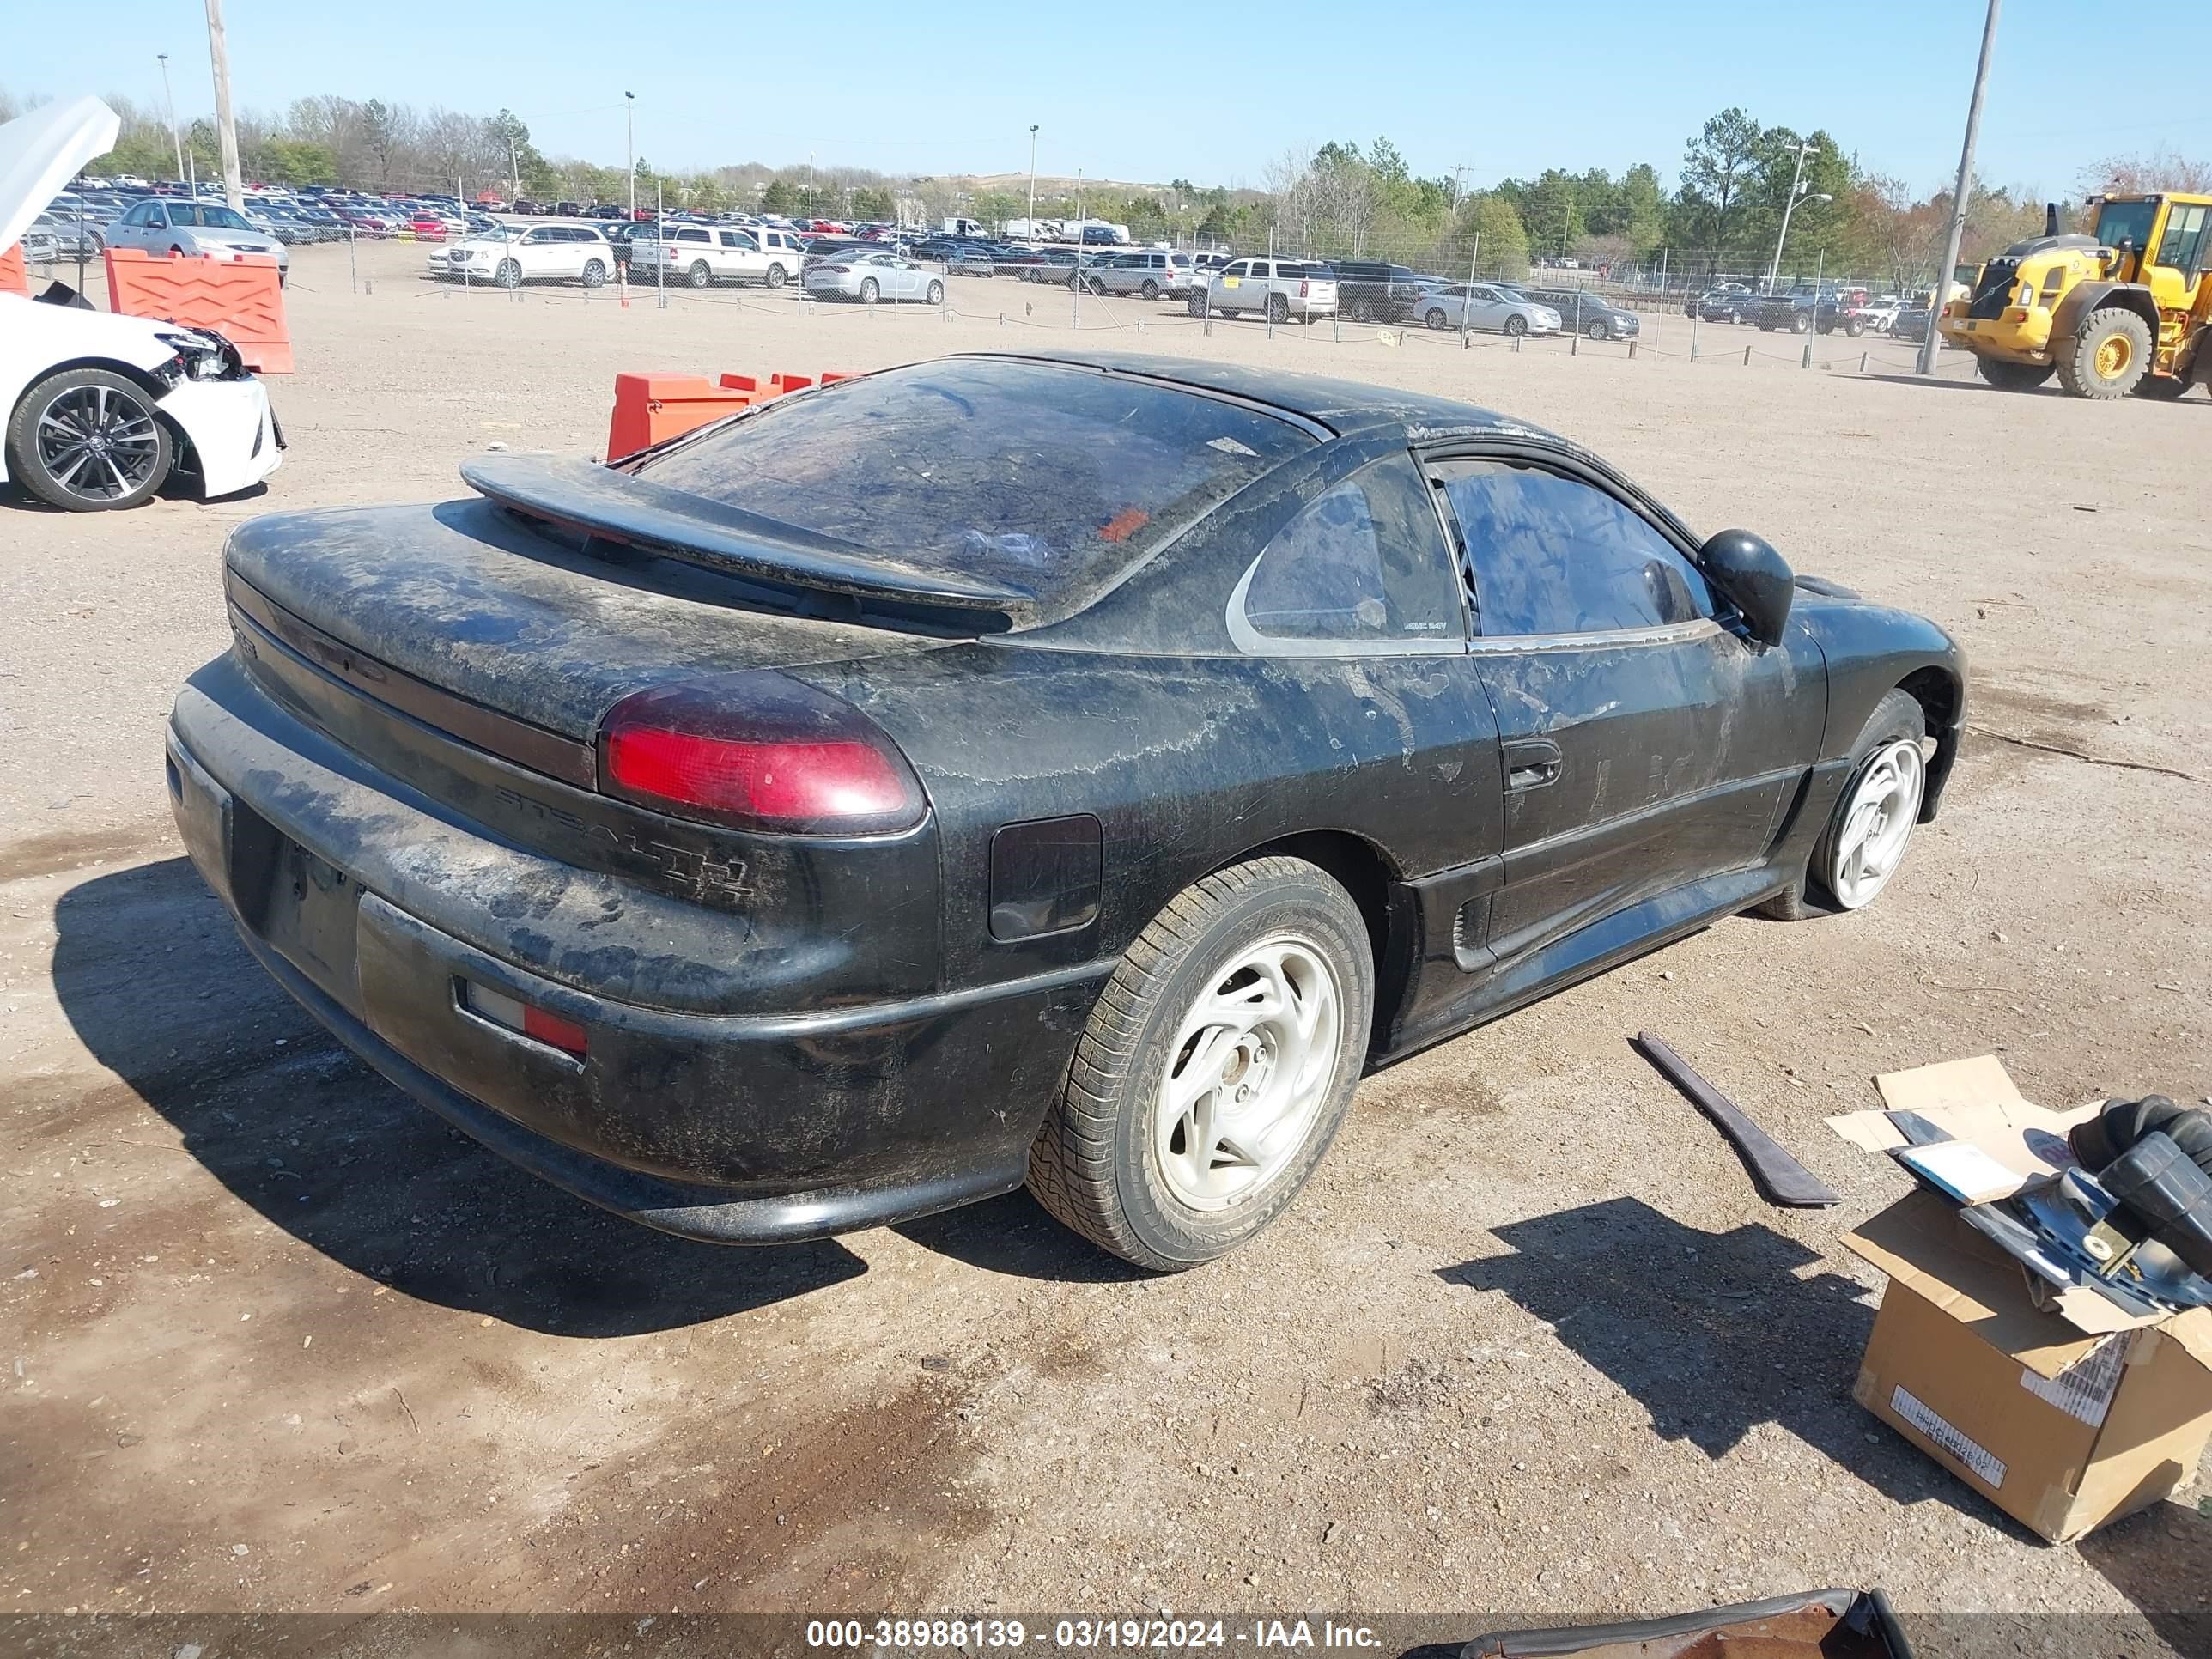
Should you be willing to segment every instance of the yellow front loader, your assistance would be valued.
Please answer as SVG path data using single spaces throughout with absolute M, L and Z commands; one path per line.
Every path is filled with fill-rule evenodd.
M 1981 377 L 1999 388 L 2027 391 L 2056 375 L 2065 390 L 2076 396 L 2106 400 L 2130 394 L 2166 399 L 2180 398 L 2194 385 L 2212 380 L 2212 197 L 2170 193 L 2096 198 L 2099 212 L 2093 234 L 2058 234 L 2056 208 L 2051 209 L 2045 235 L 2015 244 L 1984 266 L 1969 295 L 1945 305 L 1937 324 L 1945 340 L 1973 352 Z

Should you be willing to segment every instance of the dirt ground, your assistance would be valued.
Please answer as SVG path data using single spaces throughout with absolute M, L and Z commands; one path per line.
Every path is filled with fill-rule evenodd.
M 1906 1616 L 1994 1613 L 2026 1652 L 2188 1653 L 2212 1607 L 2212 1533 L 2198 1492 L 2071 1547 L 2042 1546 L 1850 1402 L 1880 1279 L 1837 1243 L 1905 1182 L 1827 1132 L 1824 1115 L 1875 1103 L 1873 1073 L 1994 1049 L 2033 1099 L 2210 1091 L 2212 663 L 2205 650 L 2212 538 L 2212 402 L 2104 407 L 1894 374 L 1908 349 L 1822 340 L 1811 373 L 1782 337 L 1708 327 L 1694 367 L 1683 319 L 1658 319 L 1644 348 L 1503 345 L 1189 319 L 1172 308 L 1085 300 L 1079 343 L 1290 365 L 1462 395 L 1568 433 L 1616 459 L 1701 528 L 1758 527 L 1795 563 L 1933 615 L 1971 653 L 1972 733 L 1945 813 L 1871 912 L 1798 926 L 1739 919 L 1367 1080 L 1328 1164 L 1273 1232 L 1218 1267 L 1165 1280 L 1135 1277 L 1060 1231 L 1024 1196 L 839 1242 L 744 1254 L 668 1240 L 593 1212 L 461 1139 L 349 1060 L 255 969 L 180 854 L 161 782 L 161 723 L 182 678 L 228 642 L 216 575 L 228 528 L 264 510 L 457 494 L 456 463 L 491 444 L 596 453 L 617 370 L 858 370 L 949 350 L 1075 345 L 1065 291 L 955 278 L 952 314 L 799 308 L 751 290 L 653 297 L 434 290 L 402 245 L 363 248 L 356 293 L 343 247 L 299 250 L 290 302 L 300 373 L 271 384 L 291 449 L 258 497 L 71 519 L 0 501 L 0 1203 L 7 1217 L 0 1270 L 0 1607 L 11 1612 L 1357 1610 L 1439 1615 L 1462 1636 L 1507 1618 L 1638 1616 L 1827 1584 L 1886 1587 Z M 1626 1046 L 1638 1029 L 1660 1031 L 1844 1194 L 1837 1212 L 1771 1212 L 1707 1127 Z

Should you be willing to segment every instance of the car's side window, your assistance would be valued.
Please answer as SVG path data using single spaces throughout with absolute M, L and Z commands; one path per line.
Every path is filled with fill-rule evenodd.
M 1459 585 L 1423 479 L 1409 457 L 1392 457 L 1371 465 L 1308 502 L 1270 542 L 1243 582 L 1241 623 L 1254 636 L 1249 647 L 1264 651 L 1267 640 L 1339 641 L 1419 648 L 1462 638 L 1465 623 Z
M 1462 538 L 1477 612 L 1477 633 L 1485 637 L 1571 635 L 1653 628 L 1711 617 L 1715 608 L 1705 579 L 1657 528 L 1615 496 L 1582 480 L 1514 460 L 1462 459 L 1431 463 L 1430 475 L 1441 485 Z

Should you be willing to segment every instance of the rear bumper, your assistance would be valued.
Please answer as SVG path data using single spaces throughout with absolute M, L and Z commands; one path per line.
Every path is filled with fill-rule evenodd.
M 432 909 L 394 858 L 441 840 L 465 902 L 493 908 L 542 896 L 546 878 L 536 857 L 483 840 L 470 860 L 450 856 L 457 826 L 404 788 L 364 789 L 360 763 L 263 698 L 242 676 L 203 673 L 180 696 L 167 739 L 168 787 L 187 851 L 264 968 L 363 1060 L 422 1103 L 522 1167 L 599 1206 L 673 1234 L 726 1243 L 811 1238 L 922 1214 L 1011 1190 L 1024 1179 L 1028 1152 L 1096 994 L 1100 971 L 1089 966 L 971 991 L 772 1014 L 716 1015 L 647 1006 L 527 969 L 425 921 L 394 898 Z M 584 1027 L 589 1045 L 580 1060 L 484 1018 L 468 1005 L 471 985 L 517 999 Z M 599 878 L 624 908 L 646 916 L 656 901 L 614 878 Z M 560 926 L 541 906 L 539 926 Z

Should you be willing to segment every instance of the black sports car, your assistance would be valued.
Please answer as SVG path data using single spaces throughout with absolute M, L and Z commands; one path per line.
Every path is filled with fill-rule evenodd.
M 1959 651 L 1933 623 L 1803 578 L 1747 532 L 1699 538 L 1636 487 L 1574 444 L 1477 408 L 1410 392 L 1167 358 L 975 355 L 919 363 L 782 398 L 612 465 L 502 453 L 463 466 L 475 495 L 441 505 L 273 515 L 240 528 L 225 556 L 234 649 L 196 673 L 174 707 L 167 778 L 189 850 L 267 970 L 385 1076 L 495 1149 L 586 1198 L 675 1233 L 732 1243 L 811 1238 L 1031 1187 L 1049 1209 L 1104 1247 L 1156 1269 L 1193 1266 L 1248 1237 L 1288 1205 L 1331 1141 L 1360 1074 L 1736 911 L 1856 908 L 1881 890 L 1952 769 L 1965 701 Z

